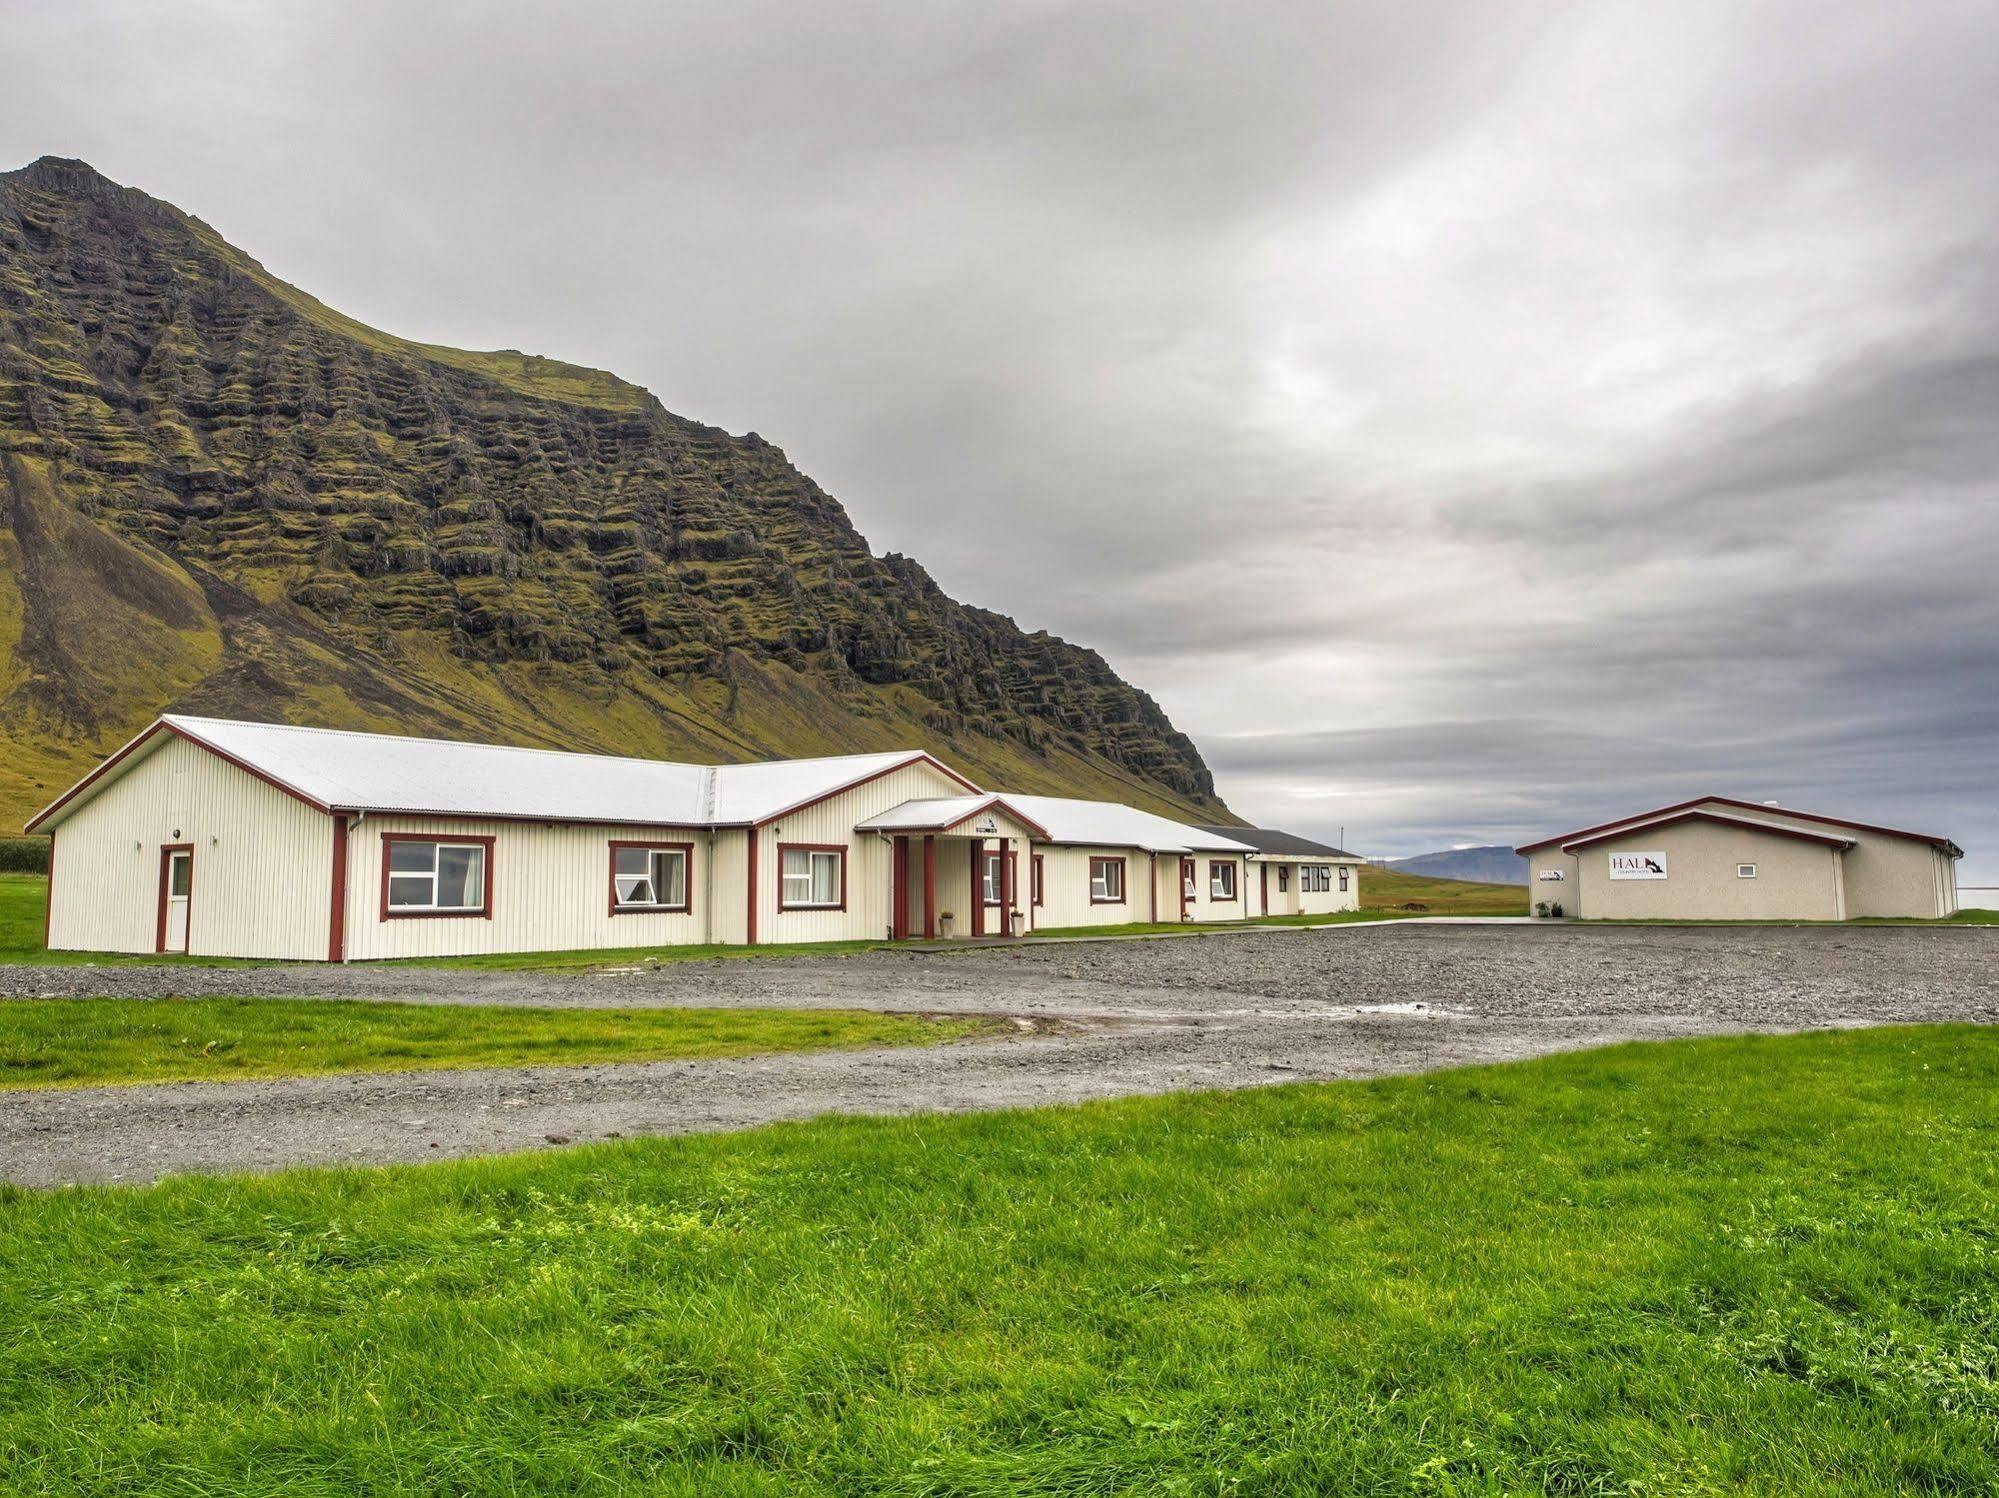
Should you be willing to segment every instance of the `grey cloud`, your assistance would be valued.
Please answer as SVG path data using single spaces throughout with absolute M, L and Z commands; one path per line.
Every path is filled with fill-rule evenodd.
M 687 415 L 765 434 L 844 501 L 875 547 L 916 555 L 954 594 L 1096 646 L 1197 737 L 1237 809 L 1393 852 L 1528 833 L 1712 787 L 1935 825 L 1972 847 L 1968 875 L 1999 884 L 1999 587 L 1999 15 L 1975 0 L 1835 8 L 1792 0 L 1571 4 L 891 4 L 285 5 L 0 2 L 11 68 L 0 91 L 0 159 L 69 153 L 200 214 L 279 273 L 361 318 L 440 343 L 520 347 L 620 371 Z

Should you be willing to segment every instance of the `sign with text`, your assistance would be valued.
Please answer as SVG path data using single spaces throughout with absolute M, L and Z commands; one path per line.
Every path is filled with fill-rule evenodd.
M 972 830 L 974 834 L 993 835 L 998 833 L 998 821 L 992 816 L 988 815 L 979 818 L 975 823 Z
M 1560 870 L 1543 870 L 1538 875 L 1538 879 L 1542 882 L 1562 882 L 1565 877 L 1564 872 Z
M 1660 851 L 1643 852 L 1613 852 L 1609 854 L 1609 877 L 1613 880 L 1664 880 L 1668 878 L 1666 853 Z

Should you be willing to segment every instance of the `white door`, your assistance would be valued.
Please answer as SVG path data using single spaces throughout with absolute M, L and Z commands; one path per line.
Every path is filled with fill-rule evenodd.
M 189 915 L 193 855 L 191 849 L 168 850 L 163 877 L 164 920 L 160 951 L 186 953 L 188 949 Z

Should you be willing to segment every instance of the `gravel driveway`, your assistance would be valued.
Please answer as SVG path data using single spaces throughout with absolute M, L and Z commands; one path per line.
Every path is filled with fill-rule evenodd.
M 568 1006 L 782 1006 L 1005 1014 L 1058 1023 L 1051 1030 L 937 1047 L 739 1059 L 0 1093 L 0 1176 L 22 1184 L 148 1180 L 177 1171 L 422 1160 L 548 1147 L 550 1143 L 729 1128 L 832 1112 L 962 1111 L 1168 1091 L 1409 1072 L 1642 1038 L 1910 1021 L 1999 1021 L 1999 929 L 1469 926 L 1399 923 L 1220 935 L 1205 939 L 673 964 L 626 974 L 532 974 L 377 967 L 214 969 L 183 967 L 0 968 L 0 998 L 236 994 Z

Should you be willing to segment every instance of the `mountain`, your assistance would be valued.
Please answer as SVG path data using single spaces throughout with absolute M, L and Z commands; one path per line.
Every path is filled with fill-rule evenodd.
M 1474 846 L 1442 850 L 1400 859 L 1376 861 L 1383 867 L 1407 873 L 1439 878 L 1479 882 L 1524 885 L 1528 883 L 1526 860 L 1507 846 Z
M 512 351 L 478 353 L 412 343 L 359 324 L 277 279 L 199 220 L 73 161 L 45 158 L 0 178 L 0 827 L 11 827 L 162 709 L 663 757 L 726 761 L 922 745 L 990 785 L 1127 800 L 1164 813 L 1226 819 L 1199 752 L 1154 703 L 1088 650 L 947 597 L 913 559 L 873 555 L 839 504 L 755 433 L 739 437 L 668 413 L 651 394 L 612 375 Z

